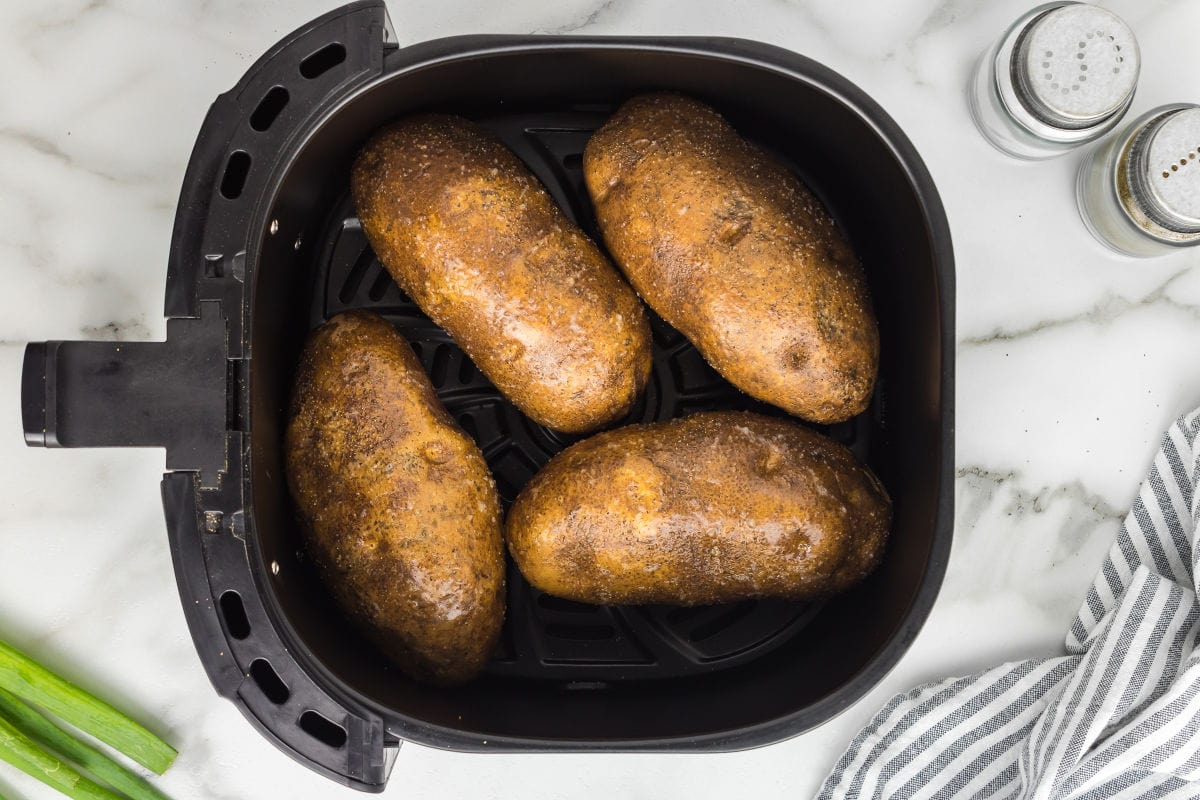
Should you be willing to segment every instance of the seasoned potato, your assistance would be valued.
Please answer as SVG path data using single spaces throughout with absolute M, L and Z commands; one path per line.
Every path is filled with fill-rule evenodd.
M 585 178 L 608 249 L 642 298 L 669 323 L 687 336 L 714 368 L 741 390 L 798 416 L 825 424 L 844 420 L 864 411 L 874 388 L 879 351 L 877 328 L 860 263 L 824 208 L 794 175 L 745 140 L 714 110 L 694 100 L 674 94 L 650 94 L 631 99 L 588 141 L 584 156 Z
M 375 135 L 357 157 L 352 176 L 352 192 L 361 223 L 374 250 L 401 288 L 439 325 L 447 330 L 486 376 L 526 415 L 546 426 L 565 432 L 589 431 L 627 414 L 648 379 L 651 365 L 650 334 L 645 312 L 635 295 L 593 242 L 568 220 L 522 162 L 498 141 L 467 120 L 441 114 L 407 118 Z
M 525 487 L 511 508 L 506 524 L 507 546 L 527 580 L 537 588 L 560 597 L 591 604 L 707 604 L 767 596 L 794 599 L 814 598 L 843 590 L 865 577 L 881 558 L 891 518 L 890 500 L 881 484 L 846 448 L 792 421 L 743 412 L 706 412 L 667 422 L 628 426 L 596 435 L 562 451 Z
M 504 561 L 499 502 L 494 482 L 475 442 L 458 428 L 441 405 L 410 346 L 387 321 L 366 312 L 351 312 L 332 319 L 312 335 L 304 350 L 295 381 L 285 445 L 288 482 L 311 555 L 333 596 L 353 622 L 411 677 L 435 684 L 453 684 L 468 680 L 482 669 L 497 641 L 504 613 Z

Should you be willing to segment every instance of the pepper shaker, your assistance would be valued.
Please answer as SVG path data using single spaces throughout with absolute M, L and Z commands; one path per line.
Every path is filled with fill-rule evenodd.
M 1134 33 L 1120 18 L 1105 9 L 1079 2 L 1054 2 L 1034 8 L 1018 19 L 982 57 L 974 72 L 968 93 L 972 116 L 984 137 L 1004 153 L 1028 160 L 1051 158 L 1100 137 L 1119 123 L 1133 99 L 1140 69 L 1140 56 Z
M 1077 200 L 1084 223 L 1096 238 L 1115 251 L 1132 256 L 1153 256 L 1200 244 L 1200 105 L 1176 104 L 1158 107 L 1135 120 L 1117 136 L 1093 149 L 1081 164 L 1077 181 Z

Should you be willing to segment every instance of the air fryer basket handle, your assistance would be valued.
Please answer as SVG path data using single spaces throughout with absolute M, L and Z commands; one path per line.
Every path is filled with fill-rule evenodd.
M 48 447 L 157 446 L 167 449 L 167 468 L 201 472 L 208 483 L 226 468 L 225 432 L 227 411 L 226 324 L 218 303 L 201 303 L 199 318 L 169 319 L 166 342 L 52 341 L 26 345 L 21 390 L 23 424 L 27 445 Z
M 303 256 L 294 213 L 265 205 L 272 179 L 297 139 L 329 108 L 357 86 L 377 78 L 396 40 L 382 0 L 358 0 L 305 23 L 268 50 L 230 90 L 217 98 L 201 126 L 184 180 L 169 261 L 165 310 L 168 318 L 205 318 L 204 306 L 216 301 L 227 314 L 227 400 L 223 399 L 223 470 L 217 486 L 197 474 L 178 470 L 163 477 L 162 494 L 180 598 L 198 655 L 215 689 L 286 754 L 329 779 L 362 791 L 379 792 L 386 786 L 399 746 L 378 713 L 341 694 L 287 641 L 285 621 L 271 600 L 280 565 L 264 563 L 255 516 L 250 510 L 250 412 L 252 289 L 270 295 L 256 279 L 257 263 L 272 246 L 285 248 L 291 259 Z M 227 191 L 226 181 L 236 153 L 252 166 L 240 173 L 238 191 Z M 265 221 L 277 220 L 278 232 Z
M 383 0 L 358 0 L 310 21 L 282 39 L 250 68 L 236 86 L 216 99 L 200 129 L 181 190 L 167 271 L 167 338 L 162 342 L 49 341 L 27 345 L 21 385 L 23 426 L 28 445 L 45 447 L 154 446 L 167 448 L 162 493 L 178 587 L 198 654 L 215 688 L 281 749 L 311 769 L 350 787 L 376 793 L 385 787 L 399 745 L 379 714 L 337 695 L 287 645 L 261 585 L 269 568 L 262 563 L 249 502 L 249 302 L 255 281 L 254 242 L 277 233 L 262 202 L 277 162 L 309 124 L 356 87 L 376 78 L 396 43 Z M 286 240 L 288 251 L 301 249 L 294 234 Z

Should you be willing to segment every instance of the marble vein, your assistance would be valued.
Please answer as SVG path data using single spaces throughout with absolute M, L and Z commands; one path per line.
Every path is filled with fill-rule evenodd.
M 1039 625 L 1060 635 L 1099 568 L 1125 513 L 1076 478 L 1054 484 L 1031 485 L 1019 471 L 994 469 L 978 464 L 959 467 L 956 484 L 956 539 L 943 597 L 950 607 L 962 602 L 992 604 L 1002 597 L 1009 597 L 1025 606 L 1025 625 L 1034 622 L 1027 617 L 1035 611 L 1043 617 Z M 1055 638 L 1053 647 L 1059 647 L 1061 640 Z
M 1165 280 L 1138 298 L 1132 299 L 1107 292 L 1097 303 L 1082 311 L 1072 315 L 1039 321 L 1023 327 L 1009 329 L 999 328 L 988 334 L 962 338 L 957 342 L 960 348 L 984 346 L 997 343 L 1021 340 L 1042 332 L 1080 324 L 1106 325 L 1132 311 L 1155 306 L 1167 307 L 1182 312 L 1192 319 L 1200 322 L 1200 306 L 1179 301 L 1169 296 L 1168 292 L 1175 283 L 1189 274 L 1191 267 L 1184 267 L 1174 272 Z
M 62 13 L 44 20 L 30 19 L 33 28 L 39 32 L 48 33 L 53 33 L 63 29 L 76 26 L 81 23 L 87 24 L 89 16 L 98 11 L 112 8 L 112 0 L 88 0 L 81 8 L 68 10 L 64 8 Z M 48 8 L 54 5 L 48 3 Z
M 823 36 L 830 36 L 835 34 L 828 23 L 816 10 L 808 0 L 776 0 L 789 9 L 800 13 L 804 18 L 806 23 Z
M 904 68 L 912 78 L 914 86 L 928 88 L 936 86 L 938 82 L 928 79 L 921 71 L 921 58 L 925 42 L 933 35 L 972 21 L 986 5 L 986 0 L 944 0 L 930 10 L 912 35 L 905 39 L 903 64 Z M 943 70 L 941 77 L 946 78 L 946 71 Z
M 535 34 L 544 34 L 557 35 L 582 32 L 586 29 L 594 25 L 603 18 L 621 9 L 624 4 L 624 0 L 605 0 L 591 9 L 586 9 L 571 20 L 561 25 L 543 28 L 534 28 L 531 32 Z
M 989 502 L 994 499 L 997 491 L 1003 487 L 1013 492 L 1013 498 L 1006 503 L 1006 513 L 1010 515 L 1026 513 L 1040 514 L 1048 511 L 1054 503 L 1066 501 L 1089 511 L 1099 520 L 1122 520 L 1126 512 L 1113 506 L 1100 494 L 1089 490 L 1082 482 L 1075 480 L 1060 484 L 1044 486 L 1035 490 L 1021 486 L 1022 476 L 1018 470 L 994 470 L 981 465 L 968 465 L 957 468 L 955 477 L 964 483 L 967 488 L 981 493 Z M 969 522 L 965 527 L 971 529 Z
M 987 0 L 945 0 L 936 5 L 923 19 L 915 34 L 909 41 L 911 47 L 922 38 L 932 33 L 957 24 L 964 24 L 972 20 L 987 4 Z
M 101 169 L 93 164 L 85 163 L 62 148 L 60 144 L 47 136 L 31 131 L 0 127 L 0 141 L 22 148 L 30 150 L 59 162 L 68 169 L 77 170 L 116 185 L 128 187 L 143 187 L 152 182 L 147 178 L 140 178 L 123 173 Z

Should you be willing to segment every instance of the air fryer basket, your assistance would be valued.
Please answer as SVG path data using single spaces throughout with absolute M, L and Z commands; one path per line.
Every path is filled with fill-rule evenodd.
M 737 749 L 776 741 L 817 725 L 859 698 L 897 662 L 923 623 L 941 580 L 951 539 L 953 267 L 949 234 L 938 196 L 920 159 L 893 121 L 855 86 L 808 59 L 766 45 L 727 39 L 621 39 L 562 37 L 459 37 L 397 49 L 382 3 L 361 1 L 319 18 L 284 39 L 213 105 L 199 135 L 179 203 L 168 270 L 166 343 L 54 342 L 29 344 L 21 390 L 27 441 L 44 446 L 153 445 L 168 449 L 163 496 L 180 594 L 198 652 L 215 687 L 285 751 L 336 780 L 364 790 L 381 790 L 401 739 L 466 750 L 550 750 Z M 871 464 L 893 495 L 896 517 L 885 563 L 861 587 L 820 604 L 756 601 L 706 608 L 584 606 L 537 593 L 510 566 L 507 619 L 500 647 L 482 679 L 455 690 L 416 686 L 346 625 L 306 562 L 286 490 L 280 451 L 291 374 L 306 333 L 337 312 L 361 307 L 385 315 L 411 340 L 445 404 L 486 453 L 506 503 L 550 456 L 575 439 L 535 425 L 505 401 L 454 344 L 399 291 L 368 248 L 348 198 L 349 163 L 372 130 L 417 109 L 449 111 L 477 119 L 518 153 L 577 224 L 599 239 L 581 179 L 581 153 L 588 136 L 624 98 L 650 88 L 674 88 L 713 103 L 744 133 L 791 166 L 824 200 L 861 255 L 871 284 L 883 342 L 880 381 L 869 412 L 826 431 Z M 654 372 L 649 388 L 626 422 L 666 419 L 707 408 L 746 408 L 776 414 L 725 383 L 678 333 L 654 317 Z

